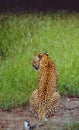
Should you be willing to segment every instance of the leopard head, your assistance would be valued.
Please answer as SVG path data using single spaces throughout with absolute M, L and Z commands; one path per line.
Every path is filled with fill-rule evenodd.
M 38 70 L 40 66 L 40 62 L 41 60 L 44 56 L 48 56 L 48 53 L 42 53 L 44 54 L 40 54 L 36 55 L 32 62 L 32 66 L 37 70 Z

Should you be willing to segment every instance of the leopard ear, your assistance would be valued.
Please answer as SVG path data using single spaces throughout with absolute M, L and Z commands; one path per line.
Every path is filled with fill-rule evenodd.
M 38 55 L 39 60 L 41 60 L 42 56 L 43 55 L 39 54 Z
M 48 56 L 49 55 L 48 52 L 43 53 L 46 54 Z

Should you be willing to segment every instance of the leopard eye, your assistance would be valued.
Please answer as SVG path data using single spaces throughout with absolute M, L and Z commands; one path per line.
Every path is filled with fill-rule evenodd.
M 40 53 L 38 56 L 39 60 L 41 60 L 42 56 Z

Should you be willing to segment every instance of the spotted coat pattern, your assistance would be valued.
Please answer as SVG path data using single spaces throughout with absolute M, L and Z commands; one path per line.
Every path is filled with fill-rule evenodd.
M 30 99 L 30 109 L 34 114 L 36 113 L 39 119 L 44 119 L 45 117 L 49 117 L 54 115 L 56 110 L 58 107 L 60 100 L 60 96 L 58 92 L 57 93 L 57 88 L 58 74 L 55 63 L 51 59 L 47 53 L 43 53 L 45 54 L 40 54 L 36 56 L 35 57 L 33 61 L 32 60 L 32 64 L 35 69 L 39 69 L 39 84 L 38 89 L 34 90 Z

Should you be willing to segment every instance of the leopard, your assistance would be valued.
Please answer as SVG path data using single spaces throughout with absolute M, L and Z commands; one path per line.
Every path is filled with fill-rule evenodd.
M 42 54 L 37 54 L 32 61 L 32 65 L 35 69 L 39 71 L 38 87 L 37 89 L 33 91 L 32 96 L 30 98 L 30 109 L 33 114 L 37 115 L 38 119 L 40 120 L 45 119 L 49 117 L 54 116 L 56 112 L 60 102 L 60 95 L 58 91 L 57 92 L 58 78 L 59 80 L 58 75 L 58 71 L 55 63 L 50 57 L 48 53 L 44 53 Z

